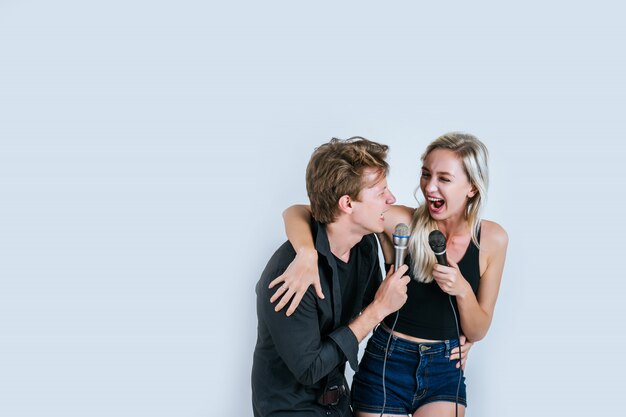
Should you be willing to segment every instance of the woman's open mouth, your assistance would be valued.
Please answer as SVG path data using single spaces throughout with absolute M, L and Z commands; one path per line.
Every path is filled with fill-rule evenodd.
M 429 208 L 433 211 L 440 211 L 440 209 L 444 206 L 445 202 L 445 200 L 439 198 L 429 197 L 428 196 L 428 200 Z

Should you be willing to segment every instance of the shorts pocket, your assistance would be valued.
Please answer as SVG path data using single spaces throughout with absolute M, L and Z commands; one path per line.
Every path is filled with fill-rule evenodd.
M 365 350 L 365 354 L 377 359 L 384 359 L 385 355 L 385 351 L 386 343 L 383 345 L 372 337 L 368 342 Z M 393 344 L 393 340 L 390 345 L 390 351 Z

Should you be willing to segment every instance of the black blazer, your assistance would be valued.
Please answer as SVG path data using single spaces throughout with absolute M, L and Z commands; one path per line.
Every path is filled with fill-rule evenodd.
M 275 289 L 268 289 L 269 283 L 284 272 L 296 255 L 290 242 L 285 242 L 272 256 L 256 286 L 257 300 L 258 334 L 254 355 L 252 374 L 252 402 L 255 416 L 289 415 L 308 416 L 326 416 L 327 407 L 317 405 L 317 400 L 327 386 L 345 384 L 344 372 L 346 360 L 356 372 L 357 367 L 358 341 L 346 323 L 341 323 L 342 309 L 350 309 L 350 317 L 354 318 L 372 301 L 382 278 L 378 258 L 378 249 L 374 235 L 367 235 L 356 245 L 361 261 L 358 266 L 357 296 L 353 305 L 342 305 L 338 273 L 335 258 L 331 253 L 325 227 L 314 221 L 313 228 L 315 246 L 318 252 L 318 265 L 321 284 L 325 299 L 318 298 L 313 287 L 309 288 L 293 316 L 287 317 L 284 311 L 276 312 L 269 300 Z

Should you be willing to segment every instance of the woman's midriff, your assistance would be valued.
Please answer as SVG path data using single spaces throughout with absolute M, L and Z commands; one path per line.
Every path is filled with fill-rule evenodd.
M 395 336 L 412 342 L 421 343 L 426 343 L 441 342 L 441 340 L 424 339 L 422 338 L 415 337 L 401 333 L 396 331 L 391 331 L 384 323 L 380 323 L 385 329 L 386 330 L 391 333 Z

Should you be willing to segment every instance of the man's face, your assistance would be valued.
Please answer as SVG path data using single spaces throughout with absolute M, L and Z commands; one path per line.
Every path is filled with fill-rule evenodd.
M 379 233 L 384 231 L 384 214 L 389 208 L 391 204 L 395 203 L 396 199 L 387 186 L 386 176 L 381 176 L 379 171 L 372 169 L 365 169 L 363 178 L 366 185 L 360 192 L 358 201 L 352 201 L 353 212 L 352 213 L 352 219 L 355 225 L 363 229 L 361 232 L 365 235 L 373 232 Z

